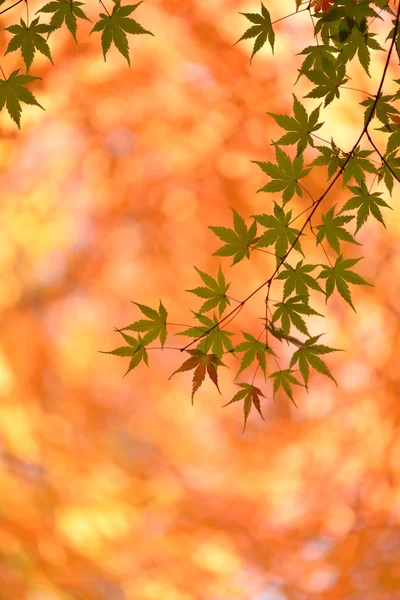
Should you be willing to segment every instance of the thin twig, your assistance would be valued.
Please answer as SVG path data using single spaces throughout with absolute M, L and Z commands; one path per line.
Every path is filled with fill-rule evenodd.
M 103 2 L 102 0 L 99 0 L 99 2 L 103 7 L 109 17 L 111 17 L 111 15 L 107 8 Z
M 392 168 L 375 144 L 372 139 L 368 131 L 366 131 L 366 134 L 371 144 L 381 159 L 381 160 L 389 170 L 397 181 L 400 182 L 400 178 L 399 177 Z
M 274 21 L 272 21 L 271 25 L 275 24 L 279 22 L 297 14 L 299 14 L 308 10 L 308 8 L 304 8 L 304 9 L 297 11 L 285 16 Z
M 0 10 L 0 15 L 8 11 L 9 10 L 10 10 L 25 0 L 18 0 L 18 1 L 14 3 L 14 4 L 7 8 L 1 11 Z

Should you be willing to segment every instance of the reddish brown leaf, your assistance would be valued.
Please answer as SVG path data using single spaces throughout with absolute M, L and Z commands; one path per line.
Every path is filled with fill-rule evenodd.
M 330 9 L 333 4 L 333 0 L 313 0 L 315 1 L 311 2 L 311 7 L 314 7 L 314 12 L 317 13 L 322 9 L 322 12 L 327 13 Z
M 210 378 L 216 386 L 220 394 L 217 373 L 217 367 L 221 366 L 225 366 L 217 355 L 213 354 L 208 354 L 196 349 L 186 351 L 192 356 L 187 360 L 171 375 L 169 379 L 176 373 L 195 369 L 193 376 L 192 399 L 192 405 L 195 392 L 199 389 L 205 378 L 206 372 L 207 372 Z

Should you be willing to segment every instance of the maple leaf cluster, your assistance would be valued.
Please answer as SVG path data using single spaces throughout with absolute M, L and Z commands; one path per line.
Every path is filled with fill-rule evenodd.
M 20 24 L 12 25 L 6 28 L 13 36 L 6 49 L 5 54 L 20 50 L 28 74 L 37 51 L 45 56 L 53 63 L 48 37 L 65 24 L 73 38 L 77 43 L 77 27 L 78 19 L 90 21 L 81 7 L 85 4 L 77 0 L 52 0 L 36 12 L 52 16 L 48 24 L 39 22 L 41 15 L 30 22 L 20 19 Z M 90 33 L 102 31 L 101 44 L 105 61 L 112 42 L 127 61 L 130 67 L 129 45 L 127 34 L 154 34 L 144 28 L 130 16 L 142 2 L 132 5 L 121 6 L 121 0 L 113 0 L 114 6 L 111 13 L 100 13 L 100 20 L 95 24 Z M 5 105 L 10 116 L 20 129 L 21 121 L 21 103 L 37 105 L 42 108 L 33 95 L 25 86 L 29 83 L 40 78 L 26 75 L 18 75 L 20 68 L 7 77 L 3 74 L 3 79 L 0 78 L 0 111 Z M 47 33 L 47 39 L 42 35 Z

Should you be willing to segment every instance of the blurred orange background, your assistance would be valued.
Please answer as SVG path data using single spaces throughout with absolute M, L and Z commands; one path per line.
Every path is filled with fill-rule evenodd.
M 151 351 L 149 369 L 143 364 L 123 379 L 128 360 L 97 353 L 122 345 L 113 327 L 123 327 L 140 316 L 131 300 L 155 307 L 161 298 L 173 323 L 191 323 L 190 310 L 200 307 L 195 297 L 183 291 L 201 285 L 193 265 L 215 275 L 221 260 L 211 256 L 219 245 L 208 224 L 231 226 L 231 205 L 245 217 L 270 210 L 275 195 L 255 192 L 268 180 L 251 160 L 275 160 L 270 144 L 282 133 L 266 111 L 291 114 L 293 90 L 300 99 L 311 89 L 304 78 L 292 89 L 302 58 L 294 55 L 314 41 L 308 12 L 277 23 L 275 57 L 267 44 L 249 64 L 253 40 L 233 45 L 250 24 L 239 12 L 259 12 L 259 1 L 146 0 L 132 16 L 155 36 L 130 36 L 131 69 L 113 46 L 104 64 L 98 33 L 88 36 L 92 23 L 78 22 L 78 46 L 64 27 L 49 38 L 55 67 L 39 53 L 30 72 L 43 79 L 30 87 L 46 110 L 24 105 L 20 133 L 4 109 L 0 115 L 1 207 L 0 276 L 0 600 L 301 600 L 309 599 L 400 600 L 400 380 L 399 372 L 400 224 L 394 189 L 393 212 L 385 211 L 386 229 L 371 219 L 357 237 L 364 247 L 345 247 L 345 256 L 364 256 L 357 271 L 376 287 L 352 290 L 356 314 L 336 294 L 325 307 L 321 295 L 311 299 L 313 307 L 327 316 L 310 319 L 313 334 L 326 332 L 323 343 L 346 351 L 327 356 L 327 363 L 339 384 L 313 373 L 309 393 L 295 389 L 298 411 L 281 392 L 273 401 L 270 381 L 256 380 L 267 396 L 263 403 L 264 423 L 253 409 L 243 436 L 241 403 L 221 409 L 237 390 L 232 381 L 239 364 L 233 359 L 219 375 L 223 398 L 207 380 L 190 404 L 191 372 L 167 378 L 183 361 L 180 353 Z M 362 93 L 342 89 L 341 98 L 323 111 L 324 128 L 317 132 L 349 151 L 363 126 Z M 261 254 L 230 269 L 230 259 L 222 260 L 232 296 L 242 298 L 268 278 L 274 259 Z M 228 329 L 239 332 L 244 328 L 258 335 L 265 302 L 261 292 Z M 375 56 L 370 78 L 354 63 L 350 86 L 376 92 L 386 56 Z M 325 191 L 327 174 L 325 168 L 313 170 L 304 183 L 314 197 Z M 275 20 L 294 11 L 295 2 L 266 3 Z M 325 201 L 323 211 L 349 197 L 338 182 Z M 23 66 L 20 54 L 14 51 L 1 60 L 6 73 Z M 311 239 L 304 245 L 309 262 L 327 262 Z M 25 16 L 23 4 L 2 16 L 4 28 Z M 84 8 L 93 22 L 101 11 L 95 1 Z M 375 22 L 382 43 L 391 24 Z M 286 344 L 277 345 L 283 365 L 290 357 Z M 299 213 L 309 201 L 298 197 L 292 204 Z M 5 49 L 10 35 L 1 30 L 1 48 Z M 319 103 L 304 99 L 308 111 Z M 307 149 L 306 159 L 311 162 L 316 153 Z M 397 76 L 395 59 L 388 75 Z M 375 137 L 384 150 L 386 137 Z M 31 14 L 44 2 L 30 4 Z

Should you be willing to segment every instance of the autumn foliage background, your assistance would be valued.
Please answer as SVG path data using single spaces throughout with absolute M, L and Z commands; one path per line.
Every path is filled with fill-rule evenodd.
M 43 79 L 31 88 L 46 111 L 24 105 L 21 133 L 3 110 L 0 116 L 0 186 L 1 192 L 0 291 L 0 583 L 0 600 L 296 600 L 309 599 L 396 600 L 400 598 L 400 385 L 399 372 L 400 222 L 395 189 L 386 228 L 371 220 L 358 237 L 364 247 L 349 248 L 349 256 L 364 256 L 359 272 L 376 287 L 353 290 L 357 315 L 339 297 L 313 306 L 327 317 L 311 322 L 314 333 L 326 332 L 326 344 L 346 350 L 326 360 L 339 385 L 317 374 L 312 377 L 309 393 L 296 388 L 298 411 L 282 393 L 273 402 L 271 386 L 258 380 L 268 398 L 263 404 L 264 422 L 254 410 L 242 436 L 242 406 L 221 407 L 236 391 L 228 368 L 219 374 L 223 398 L 207 380 L 190 406 L 191 373 L 168 378 L 183 360 L 179 352 L 150 352 L 150 367 L 141 366 L 122 380 L 127 364 L 121 359 L 97 352 L 121 345 L 113 327 L 122 327 L 139 317 L 131 300 L 157 307 L 160 297 L 174 323 L 191 323 L 189 308 L 196 309 L 196 299 L 183 291 L 200 284 L 193 265 L 215 275 L 220 260 L 210 257 L 219 245 L 207 225 L 231 225 L 230 205 L 246 217 L 268 209 L 273 195 L 255 192 L 266 180 L 251 160 L 273 160 L 270 143 L 280 132 L 265 111 L 291 113 L 293 90 L 300 98 L 308 92 L 304 81 L 293 88 L 301 58 L 293 56 L 311 41 L 312 29 L 307 12 L 277 24 L 275 58 L 266 46 L 249 65 L 252 41 L 233 46 L 248 25 L 238 12 L 256 12 L 257 1 L 145 0 L 136 18 L 156 35 L 130 38 L 132 69 L 113 47 L 104 64 L 98 35 L 88 36 L 92 24 L 79 22 L 77 46 L 65 28 L 51 38 L 54 67 L 39 54 L 32 72 Z M 323 112 L 324 136 L 349 149 L 363 126 L 362 94 L 342 89 L 341 98 Z M 241 298 L 268 278 L 274 259 L 263 254 L 225 271 L 233 296 Z M 385 59 L 384 52 L 373 65 L 371 81 L 355 64 L 351 85 L 375 93 Z M 259 328 L 264 305 L 262 293 L 250 304 L 240 323 Z M 327 171 L 314 168 L 305 182 L 312 195 L 324 192 Z M 275 19 L 294 11 L 294 1 L 268 4 Z M 23 65 L 16 52 L 1 60 L 7 73 Z M 343 199 L 339 181 L 325 201 L 323 210 Z M 2 28 L 17 21 L 20 5 L 2 16 Z M 325 262 L 310 240 L 306 250 L 311 262 Z M 95 2 L 88 4 L 87 15 L 94 20 L 100 10 Z M 2 29 L 0 43 L 4 49 L 9 38 Z M 297 199 L 299 213 L 307 200 Z M 389 74 L 396 77 L 396 59 Z

